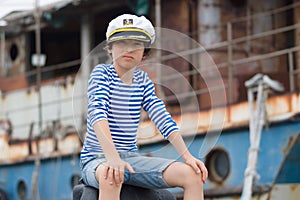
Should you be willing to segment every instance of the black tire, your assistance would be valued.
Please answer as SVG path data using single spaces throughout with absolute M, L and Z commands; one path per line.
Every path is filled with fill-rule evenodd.
M 138 200 L 142 199 L 153 200 L 176 200 L 175 196 L 169 191 L 164 189 L 157 189 L 155 190 L 151 189 L 147 189 L 136 186 L 134 186 L 123 184 L 121 192 L 120 197 L 121 200 Z M 96 189 L 90 186 L 87 186 L 83 184 L 78 184 L 80 185 L 75 186 L 73 190 L 73 200 L 91 200 L 98 199 L 98 189 Z
M 0 200 L 9 200 L 7 195 L 4 191 L 0 189 Z

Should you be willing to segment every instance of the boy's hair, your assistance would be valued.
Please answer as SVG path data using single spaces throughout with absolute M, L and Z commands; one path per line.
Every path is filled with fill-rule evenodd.
M 150 54 L 151 48 L 149 48 L 146 44 L 145 46 L 143 55 L 143 59 L 149 56 Z M 111 43 L 106 43 L 106 46 L 104 48 L 108 53 L 111 57 L 111 53 L 107 50 L 111 50 L 113 42 Z

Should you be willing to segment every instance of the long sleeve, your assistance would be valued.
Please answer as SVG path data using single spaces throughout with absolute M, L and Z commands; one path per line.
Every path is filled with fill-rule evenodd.
M 93 125 L 98 121 L 102 119 L 107 119 L 109 103 L 109 83 L 107 74 L 104 67 L 99 67 L 95 68 L 90 77 L 87 95 L 88 95 L 88 116 L 91 122 L 91 125 Z
M 145 82 L 144 97 L 142 105 L 143 109 L 147 112 L 148 112 L 150 118 L 155 124 L 158 129 L 164 137 L 164 138 L 168 138 L 172 132 L 179 130 L 175 122 L 172 118 L 168 111 L 166 109 L 164 102 L 156 96 L 155 92 L 154 85 L 147 75 L 146 74 Z

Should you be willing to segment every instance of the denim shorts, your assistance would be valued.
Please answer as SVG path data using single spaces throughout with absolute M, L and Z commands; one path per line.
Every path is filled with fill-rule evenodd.
M 124 182 L 125 184 L 137 186 L 152 189 L 168 188 L 170 187 L 163 178 L 162 174 L 165 169 L 172 163 L 176 161 L 176 160 L 155 157 L 151 157 L 143 156 L 136 152 L 119 152 L 120 158 L 131 165 L 135 172 L 135 173 L 131 174 L 126 168 L 124 174 Z M 85 184 L 99 189 L 99 184 L 95 177 L 95 173 L 97 168 L 101 163 L 105 163 L 106 161 L 105 157 L 103 153 L 101 153 L 96 158 L 85 161 L 86 160 L 81 160 L 82 179 Z

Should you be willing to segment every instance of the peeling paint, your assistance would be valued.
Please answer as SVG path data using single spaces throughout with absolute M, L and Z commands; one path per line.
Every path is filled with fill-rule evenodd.
M 295 138 L 291 136 L 289 139 L 289 140 L 286 146 L 283 147 L 282 150 L 283 155 L 287 155 L 290 151 L 290 150 L 293 146 L 295 141 Z
M 228 106 L 225 108 L 217 108 L 210 110 L 200 111 L 199 113 L 195 113 L 183 114 L 179 116 L 174 116 L 174 120 L 176 121 L 179 126 L 183 136 L 186 136 L 197 133 L 198 134 L 205 134 L 209 130 L 213 131 L 215 126 L 212 124 L 216 123 L 222 123 L 221 128 L 225 130 L 230 129 L 241 127 L 248 127 L 249 121 L 249 106 L 247 102 L 243 102 Z M 294 106 L 295 100 L 300 98 L 300 94 L 296 93 L 270 97 L 267 101 L 267 110 L 268 122 L 279 121 L 290 118 L 300 112 L 300 106 Z M 153 134 L 153 130 L 156 130 L 154 123 L 149 121 L 140 123 L 140 128 L 143 135 L 148 135 L 147 140 L 143 139 L 143 136 L 138 136 L 139 140 L 139 144 L 153 143 L 159 141 L 163 139 L 155 134 Z M 288 151 L 289 145 L 288 146 L 282 147 L 284 152 Z M 216 121 L 211 121 L 212 115 Z M 184 121 L 186 123 L 181 123 Z M 193 120 L 189 119 L 193 118 Z

